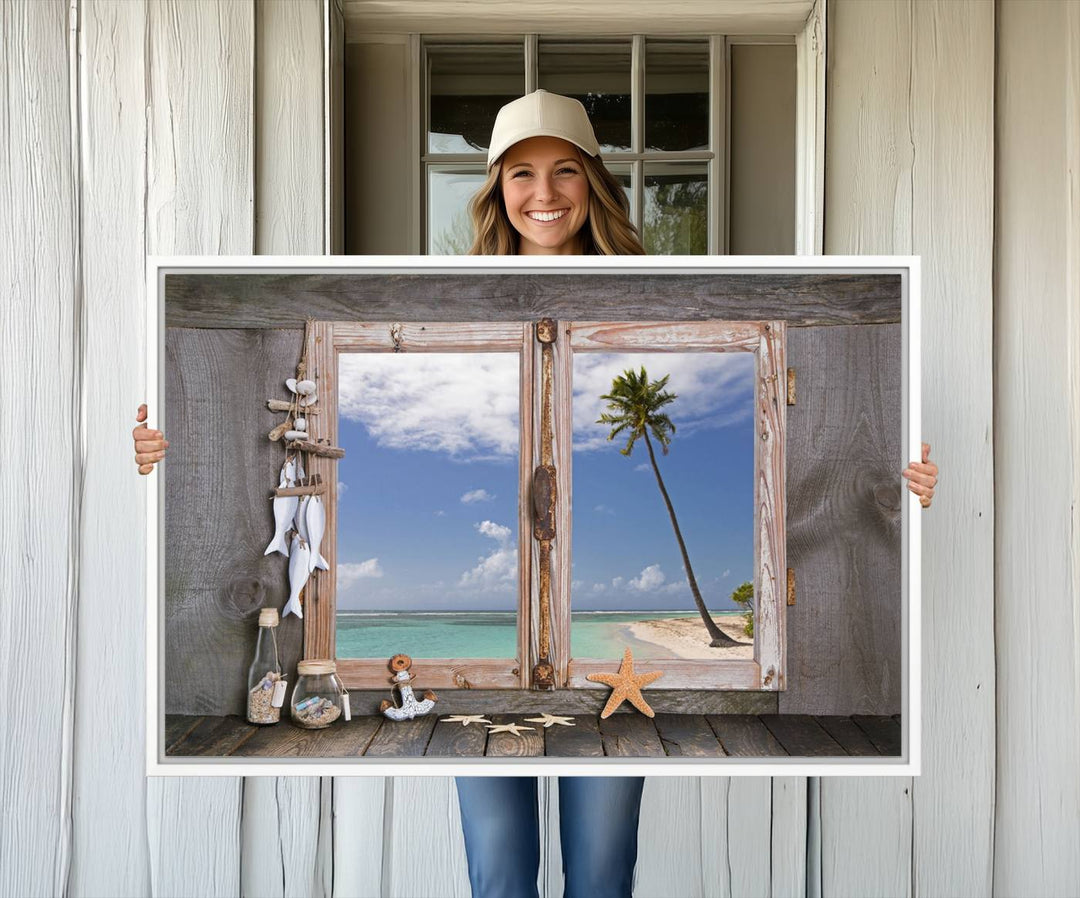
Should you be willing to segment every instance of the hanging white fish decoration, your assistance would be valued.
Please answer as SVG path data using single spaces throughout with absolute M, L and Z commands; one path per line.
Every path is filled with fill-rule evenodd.
M 306 475 L 305 469 L 303 463 L 302 455 L 296 455 L 296 473 L 299 482 L 305 479 Z
M 303 611 L 299 601 L 300 592 L 308 580 L 310 572 L 309 564 L 310 552 L 307 543 L 298 535 L 294 535 L 292 542 L 292 548 L 290 557 L 289 570 L 290 597 L 283 610 L 282 616 L 286 616 L 291 613 L 302 619 Z
M 264 556 L 276 551 L 286 556 L 290 554 L 284 538 L 294 519 L 298 502 L 298 496 L 278 496 L 273 499 L 273 510 L 275 522 L 275 533 L 270 543 L 264 551 Z M 284 478 L 280 486 L 286 486 Z
M 295 456 L 287 458 L 282 467 L 280 475 L 279 487 L 290 487 L 295 486 L 297 471 L 297 461 Z
M 301 498 L 295 516 L 295 528 L 308 545 L 315 560 L 314 569 L 329 570 L 328 564 L 315 545 L 311 542 L 307 525 L 307 519 L 308 505 L 313 497 L 306 495 Z
M 325 509 L 320 497 L 316 494 L 307 505 L 306 521 L 311 555 L 309 561 L 309 570 L 313 571 L 317 567 L 323 570 L 328 570 L 328 565 L 320 552 L 321 542 L 325 528 Z
M 307 506 L 311 498 L 310 494 L 301 497 L 295 515 L 294 528 L 300 535 L 304 541 L 310 544 L 306 521 Z

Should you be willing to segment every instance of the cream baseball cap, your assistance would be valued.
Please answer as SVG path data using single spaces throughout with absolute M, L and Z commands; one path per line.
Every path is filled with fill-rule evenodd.
M 599 146 L 584 106 L 579 101 L 572 98 L 539 89 L 503 106 L 498 113 L 493 127 L 487 161 L 489 169 L 507 149 L 524 139 L 536 136 L 553 136 L 569 141 L 591 156 L 599 154 Z

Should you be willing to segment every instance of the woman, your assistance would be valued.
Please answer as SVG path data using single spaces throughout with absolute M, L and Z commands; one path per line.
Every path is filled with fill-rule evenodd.
M 598 144 L 583 106 L 578 101 L 540 90 L 505 105 L 498 114 L 490 142 L 487 179 L 468 206 L 475 230 L 470 255 L 511 255 L 644 254 L 623 189 L 601 162 Z M 637 830 L 644 777 L 560 777 L 559 782 L 560 824 L 566 898 L 630 897 L 637 852 Z M 458 777 L 456 781 L 473 898 L 515 898 L 538 895 L 539 836 L 537 787 L 535 777 Z M 936 486 L 937 468 L 928 458 L 929 446 L 923 443 L 921 462 L 913 462 L 903 473 L 913 494 L 928 508 Z M 150 431 L 143 425 L 133 430 L 139 473 L 147 474 L 169 446 L 160 431 Z M 146 405 L 140 407 L 137 421 L 146 421 Z
M 639 255 L 645 253 L 629 216 L 629 205 L 621 185 L 600 161 L 598 144 L 583 106 L 576 100 L 540 90 L 509 103 L 498 112 L 489 144 L 487 180 L 468 205 L 475 232 L 470 255 Z M 565 898 L 623 898 L 631 895 L 643 777 L 559 777 L 560 826 Z M 536 898 L 539 863 L 539 813 L 536 777 L 457 777 L 456 781 L 473 898 Z

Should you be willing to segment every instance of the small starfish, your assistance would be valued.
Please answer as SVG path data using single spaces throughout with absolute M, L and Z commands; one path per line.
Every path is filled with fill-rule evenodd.
M 604 683 L 614 688 L 600 717 L 605 719 L 618 708 L 624 700 L 628 700 L 640 711 L 650 717 L 655 717 L 654 713 L 641 694 L 640 689 L 663 675 L 662 670 L 641 674 L 634 673 L 631 649 L 627 646 L 618 674 L 602 673 L 593 673 L 586 676 L 587 680 Z
M 461 722 L 463 726 L 467 726 L 471 723 L 492 723 L 482 715 L 476 715 L 456 715 L 443 718 L 441 722 Z
M 542 717 L 534 718 L 524 718 L 528 721 L 533 722 L 541 722 L 546 729 L 554 724 L 569 726 L 576 725 L 570 722 L 574 718 L 554 715 L 544 712 Z
M 500 725 L 491 725 L 487 727 L 489 733 L 504 732 L 512 732 L 515 736 L 520 736 L 522 730 L 534 730 L 535 728 L 522 726 L 515 723 Z

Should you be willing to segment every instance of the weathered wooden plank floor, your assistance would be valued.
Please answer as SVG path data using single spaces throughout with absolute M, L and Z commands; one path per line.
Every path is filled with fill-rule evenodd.
M 486 715 L 493 724 L 517 723 L 534 729 L 520 733 L 489 733 L 483 724 L 443 723 L 444 715 L 394 723 L 380 716 L 356 716 L 349 722 L 339 722 L 326 729 L 310 731 L 293 726 L 284 716 L 280 724 L 268 727 L 251 726 L 238 716 L 212 717 L 169 715 L 166 719 L 166 754 L 170 757 L 212 756 L 305 758 L 380 757 L 646 757 L 801 757 L 900 756 L 901 725 L 899 716 L 829 716 L 762 714 L 701 715 L 659 714 L 654 718 L 632 713 L 617 713 L 608 718 L 574 716 L 574 727 L 555 725 L 547 729 L 523 718 L 533 715 Z

